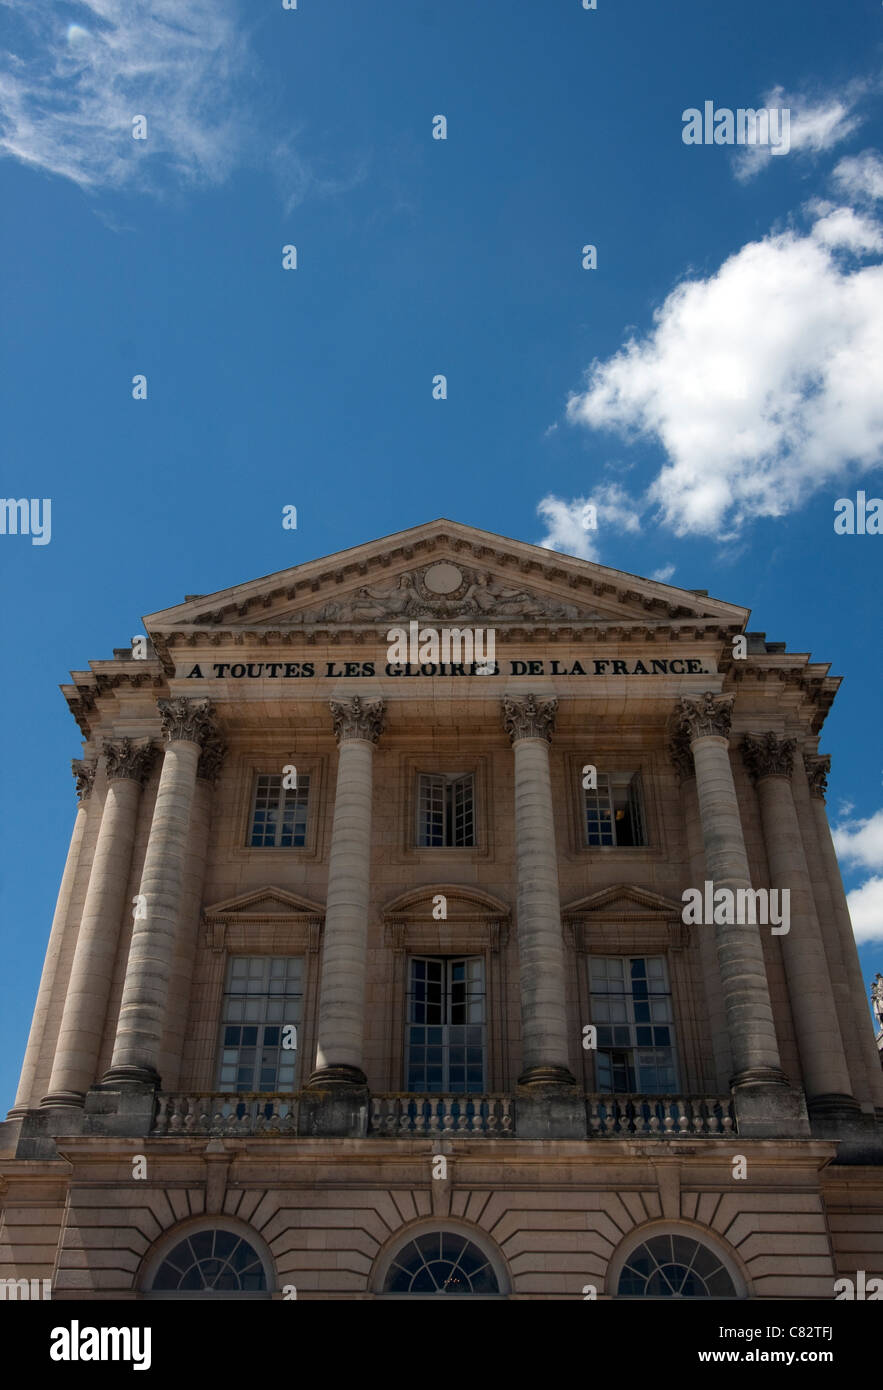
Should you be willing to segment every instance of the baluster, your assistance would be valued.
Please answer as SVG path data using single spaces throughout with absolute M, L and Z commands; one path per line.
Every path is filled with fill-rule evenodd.
M 647 1130 L 652 1135 L 657 1135 L 660 1131 L 660 1103 L 650 1098 L 646 1103 L 647 1105 Z M 662 1102 L 663 1119 L 665 1119 L 666 1109 Z
M 498 1118 L 497 1114 L 498 1102 L 497 1098 L 489 1096 L 487 1099 L 487 1112 L 482 1124 L 482 1129 L 486 1137 L 496 1137 L 498 1125 Z
M 442 1098 L 443 1134 L 446 1138 L 454 1133 L 454 1115 L 453 1111 L 454 1097 L 448 1096 Z
M 372 1095 L 370 1100 L 369 1123 L 369 1133 L 374 1133 L 380 1131 L 381 1127 L 381 1101 L 376 1095 Z
M 680 1134 L 686 1134 L 690 1126 L 690 1102 L 681 1099 L 677 1104 L 679 1113 L 678 1118 L 678 1128 Z
M 198 1099 L 198 1112 L 196 1120 L 196 1127 L 199 1133 L 203 1134 L 207 1134 L 210 1128 L 211 1120 L 210 1116 L 211 1096 L 200 1096 Z
M 506 1096 L 502 1100 L 501 1104 L 502 1108 L 501 1127 L 503 1135 L 510 1135 L 514 1133 L 514 1120 L 511 1111 L 512 1102 L 510 1097 Z
M 727 1099 L 721 1101 L 721 1124 L 722 1132 L 726 1135 L 731 1134 L 734 1130 L 734 1122 L 730 1110 L 730 1101 Z
M 600 1136 L 602 1122 L 598 1100 L 596 1096 L 589 1097 L 589 1126 L 590 1134 L 594 1136 Z
M 399 1100 L 397 1103 L 399 1107 L 398 1128 L 399 1137 L 408 1137 L 410 1134 L 410 1101 L 407 1097 Z
M 157 1097 L 157 1109 L 152 1132 L 156 1134 L 166 1134 L 168 1127 L 169 1096 L 160 1092 Z

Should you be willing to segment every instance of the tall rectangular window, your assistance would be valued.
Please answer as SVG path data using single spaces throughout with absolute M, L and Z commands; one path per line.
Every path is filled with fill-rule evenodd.
M 250 847 L 300 848 L 306 845 L 310 779 L 308 774 L 298 774 L 296 787 L 284 787 L 282 774 L 260 774 L 256 779 L 251 820 Z
M 410 959 L 407 1007 L 405 1073 L 407 1091 L 454 1094 L 481 1092 L 485 1087 L 486 1056 L 485 961 L 480 957 L 421 957 Z
M 289 1092 L 297 1089 L 298 1061 L 303 999 L 303 957 L 235 956 L 229 963 L 220 1032 L 218 1086 L 221 1091 L 260 1092 Z
M 647 843 L 645 830 L 640 773 L 598 773 L 596 789 L 583 789 L 584 801 L 586 842 L 587 846 L 641 846 Z
M 670 1093 L 678 1089 L 672 1005 L 664 957 L 610 957 L 589 956 L 591 1020 L 597 1027 L 597 1084 L 599 1091 L 609 1093 Z
M 449 776 L 441 774 L 421 774 L 418 779 L 418 810 L 417 843 L 418 847 L 474 847 L 475 841 L 474 778 L 472 774 Z

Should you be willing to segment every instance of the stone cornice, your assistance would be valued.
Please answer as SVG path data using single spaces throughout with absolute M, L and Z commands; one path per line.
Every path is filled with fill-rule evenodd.
M 334 733 L 338 744 L 350 740 L 360 740 L 376 744 L 383 730 L 384 724 L 384 704 L 383 700 L 364 701 L 357 695 L 350 700 L 340 701 L 328 701 L 332 716 Z
M 797 747 L 796 739 L 780 738 L 773 732 L 767 732 L 761 735 L 745 734 L 742 740 L 741 747 L 743 761 L 753 781 L 757 782 L 767 777 L 774 776 L 790 778 L 793 771 L 794 754 Z
M 502 697 L 503 726 L 512 743 L 522 739 L 542 739 L 550 743 L 559 701 L 555 698 L 537 700 L 534 695 L 530 694 L 524 697 Z

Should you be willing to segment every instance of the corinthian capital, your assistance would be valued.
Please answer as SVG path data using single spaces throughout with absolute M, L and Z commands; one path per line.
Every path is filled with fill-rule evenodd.
M 775 776 L 791 777 L 793 770 L 793 761 L 797 743 L 795 739 L 779 739 L 772 731 L 762 735 L 746 734 L 742 742 L 742 752 L 743 760 L 754 782 L 766 777 Z
M 364 701 L 357 695 L 350 700 L 329 702 L 333 720 L 334 734 L 339 744 L 346 740 L 362 740 L 376 744 L 384 728 L 384 704 L 383 700 Z
M 169 742 L 178 741 L 187 741 L 203 745 L 216 733 L 213 717 L 214 711 L 211 702 L 207 699 L 192 699 L 184 697 L 176 697 L 167 700 L 163 698 L 157 702 L 161 718 L 162 730 Z
M 804 763 L 810 789 L 811 795 L 824 799 L 827 788 L 827 777 L 830 773 L 831 761 L 831 755 L 814 755 L 804 754 Z
M 678 726 L 671 735 L 668 742 L 668 751 L 670 759 L 675 768 L 679 781 L 684 782 L 695 775 L 695 770 L 688 733 L 683 726 Z
M 84 760 L 74 759 L 71 763 L 72 772 L 76 780 L 76 792 L 79 803 L 84 801 L 91 795 L 97 770 L 97 763 L 88 763 Z
M 712 692 L 706 692 L 698 698 L 682 697 L 678 702 L 674 724 L 674 735 L 683 734 L 690 743 L 697 738 L 712 735 L 728 738 L 731 726 L 733 705 L 735 697 L 731 695 L 717 695 Z
M 513 744 L 516 740 L 531 738 L 550 741 L 554 725 L 558 702 L 555 698 L 537 701 L 535 696 L 529 695 L 522 698 L 503 697 L 502 701 L 503 715 L 503 726 Z
M 107 781 L 129 779 L 143 783 L 147 776 L 153 763 L 156 750 L 151 741 L 136 746 L 128 737 L 116 742 L 106 741 L 103 746 L 106 762 Z
M 228 747 L 218 735 L 210 735 L 206 740 L 198 763 L 197 774 L 198 778 L 212 783 L 216 782 Z

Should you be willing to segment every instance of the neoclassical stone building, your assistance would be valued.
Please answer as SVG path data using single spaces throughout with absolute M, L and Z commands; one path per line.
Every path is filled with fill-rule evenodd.
M 835 1277 L 883 1271 L 883 1078 L 825 809 L 820 731 L 839 684 L 826 667 L 746 629 L 746 609 L 442 520 L 152 614 L 141 638 L 62 687 L 84 741 L 74 768 L 79 801 L 15 1104 L 0 1132 L 0 1276 L 51 1280 L 55 1299 L 423 1297 L 585 1298 L 677 1296 L 831 1299 Z M 704 914 L 684 910 L 687 889 L 707 906 Z

